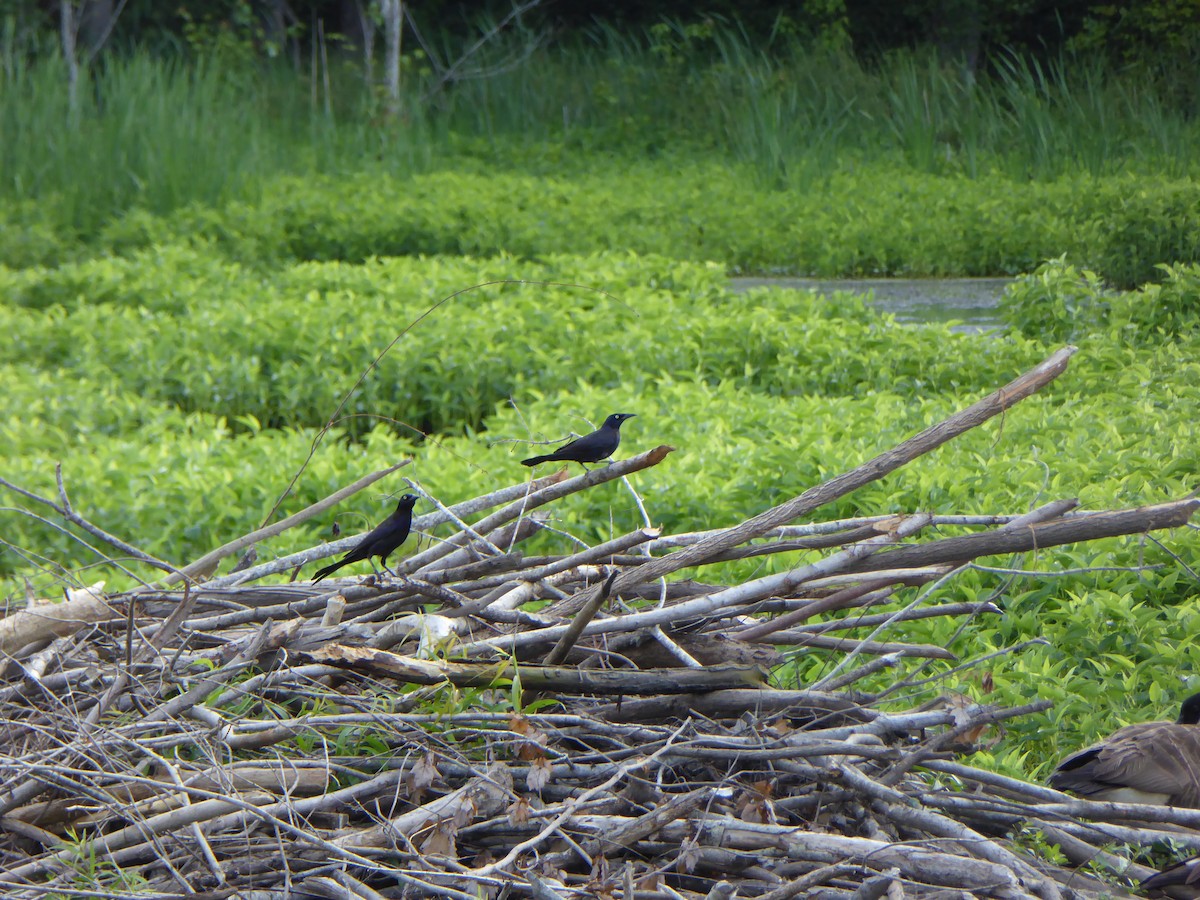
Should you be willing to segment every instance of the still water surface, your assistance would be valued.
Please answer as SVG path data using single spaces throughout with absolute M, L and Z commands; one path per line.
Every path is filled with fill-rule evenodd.
M 865 299 L 871 304 L 896 316 L 898 321 L 910 323 L 932 323 L 958 320 L 961 324 L 956 330 L 981 331 L 1001 327 L 998 305 L 1004 289 L 1012 280 L 1003 278 L 933 279 L 849 279 L 833 280 L 775 277 L 745 277 L 731 279 L 731 286 L 736 292 L 756 287 L 772 287 L 819 291 L 823 293 L 842 291 L 868 295 Z

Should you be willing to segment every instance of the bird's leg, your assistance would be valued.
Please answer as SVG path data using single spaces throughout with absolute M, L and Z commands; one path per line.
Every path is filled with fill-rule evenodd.
M 399 578 L 398 574 L 391 569 L 385 564 L 381 564 L 383 569 L 393 578 L 398 580 Z

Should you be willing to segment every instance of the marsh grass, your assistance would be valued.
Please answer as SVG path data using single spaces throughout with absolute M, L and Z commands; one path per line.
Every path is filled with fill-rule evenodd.
M 124 210 L 139 207 L 162 213 L 190 203 L 216 204 L 232 198 L 252 200 L 260 185 L 274 176 L 358 172 L 380 165 L 401 173 L 454 164 L 462 147 L 481 148 L 490 162 L 508 166 L 549 159 L 562 170 L 588 171 L 597 152 L 612 156 L 722 157 L 751 166 L 765 189 L 805 189 L 839 171 L 879 163 L 940 175 L 979 177 L 1000 172 L 1016 180 L 1051 180 L 1077 173 L 1153 172 L 1182 176 L 1194 171 L 1198 125 L 1167 102 L 1171 86 L 1109 69 L 1093 59 L 1064 57 L 1046 62 L 1002 55 L 978 76 L 931 53 L 900 52 L 866 65 L 846 50 L 782 39 L 759 45 L 734 27 L 704 28 L 666 24 L 636 35 L 598 28 L 569 42 L 540 44 L 522 32 L 485 49 L 471 64 L 476 73 L 434 91 L 428 68 L 410 60 L 399 117 L 386 115 L 377 89 L 364 84 L 353 57 L 313 65 L 167 57 L 140 51 L 110 55 L 82 74 L 76 109 L 68 108 L 64 66 L 52 45 L 33 54 L 7 37 L 0 42 L 0 195 L 8 203 L 36 201 L 56 225 L 88 236 Z
M 68 103 L 65 66 L 55 53 L 39 54 L 32 62 L 7 56 L 0 71 L 0 131 L 8 138 L 0 142 L 0 199 L 35 200 L 52 208 L 60 225 L 86 235 L 94 232 L 114 216 L 134 206 L 162 214 L 189 203 L 216 204 L 233 198 L 252 199 L 265 180 L 279 175 L 360 167 L 364 157 L 410 168 L 429 158 L 425 128 L 382 128 L 370 114 L 370 96 L 345 90 L 336 100 L 311 91 L 309 79 L 284 66 L 248 71 L 202 59 L 187 63 L 136 52 L 106 59 L 102 65 L 81 72 L 75 108 Z

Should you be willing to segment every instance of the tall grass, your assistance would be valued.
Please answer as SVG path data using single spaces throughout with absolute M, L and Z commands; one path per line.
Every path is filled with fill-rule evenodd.
M 482 74 L 434 91 L 429 75 L 407 78 L 401 118 L 381 115 L 376 91 L 364 85 L 353 58 L 334 59 L 331 71 L 297 71 L 283 61 L 252 66 L 133 53 L 111 55 L 81 76 L 76 109 L 69 108 L 64 67 L 53 48 L 33 55 L 0 40 L 0 199 L 12 208 L 35 201 L 58 226 L 87 236 L 131 206 L 164 212 L 192 202 L 215 203 L 252 194 L 273 175 L 359 171 L 376 165 L 409 171 L 461 158 L 458 149 L 484 146 L 492 162 L 586 168 L 596 151 L 630 155 L 719 155 L 750 167 L 770 189 L 796 189 L 848 167 L 883 162 L 933 173 L 975 177 L 1001 171 L 1016 179 L 1052 179 L 1080 172 L 1102 175 L 1125 171 L 1182 174 L 1196 172 L 1200 125 L 1163 99 L 1170 95 L 1145 77 L 1113 72 L 1094 60 L 1062 58 L 1045 64 L 1011 56 L 992 61 L 990 74 L 972 74 L 929 53 L 894 53 L 867 66 L 846 50 L 779 40 L 762 46 L 733 28 L 662 26 L 636 35 L 605 29 L 528 52 L 532 36 L 519 33 L 488 47 L 471 65 Z
M 366 97 L 360 92 L 346 94 L 336 105 L 312 94 L 309 80 L 282 65 L 254 71 L 223 67 L 208 59 L 188 62 L 138 52 L 109 58 L 99 67 L 81 70 L 74 109 L 69 103 L 65 67 L 57 53 L 39 54 L 34 60 L 6 58 L 0 73 L 0 200 L 34 200 L 52 207 L 61 225 L 89 235 L 113 216 L 135 206 L 162 213 L 192 202 L 213 204 L 236 197 L 250 197 L 265 179 L 279 175 L 360 167 L 363 157 L 414 167 L 429 156 L 425 128 L 379 128 L 366 111 Z
M 836 170 L 845 155 L 861 153 L 864 111 L 859 103 L 869 77 L 849 54 L 819 47 L 802 54 L 789 50 L 785 60 L 766 49 L 754 47 L 735 33 L 724 32 L 716 36 L 720 61 L 706 74 L 701 92 L 713 99 L 713 129 L 736 159 L 750 164 L 767 181 L 777 187 L 801 187 Z
M 544 48 L 523 65 L 489 79 L 458 84 L 444 109 L 451 129 L 497 141 L 572 138 L 590 149 L 598 138 L 632 149 L 670 147 L 709 148 L 751 165 L 771 186 L 797 186 L 812 174 L 873 160 L 900 161 L 921 171 L 977 177 L 996 170 L 1020 179 L 1052 179 L 1074 173 L 1105 175 L 1129 170 L 1180 174 L 1192 170 L 1200 124 L 1166 102 L 1170 85 L 1158 86 L 1143 74 L 1111 71 L 1098 57 L 1061 57 L 1046 62 L 1003 54 L 978 74 L 931 51 L 894 52 L 867 66 L 844 49 L 777 41 L 764 47 L 731 26 L 706 32 L 673 25 L 637 35 L 599 28 L 585 41 Z M 496 47 L 497 65 L 508 50 Z

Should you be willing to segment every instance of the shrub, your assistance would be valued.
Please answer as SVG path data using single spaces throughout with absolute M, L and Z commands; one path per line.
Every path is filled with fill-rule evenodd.
M 1076 177 L 1049 183 L 1017 183 L 997 173 L 971 179 L 917 173 L 886 164 L 831 173 L 828 178 L 796 190 L 764 192 L 745 168 L 684 161 L 668 173 L 661 163 L 618 164 L 610 161 L 574 178 L 455 170 L 400 177 L 382 170 L 343 178 L 282 179 L 266 184 L 260 201 L 231 203 L 218 208 L 190 206 L 162 219 L 136 212 L 107 228 L 101 244 L 120 254 L 156 244 L 210 242 L 246 267 L 261 268 L 298 260 L 358 263 L 373 257 L 429 255 L 513 256 L 520 259 L 614 251 L 723 263 L 732 270 L 842 276 L 1013 274 L 1031 269 L 1040 260 L 1067 252 L 1116 282 L 1123 280 L 1131 257 L 1144 267 L 1160 262 L 1191 261 L 1185 198 L 1193 192 L 1189 182 L 1163 180 L 1142 188 L 1149 202 L 1174 203 L 1160 225 L 1155 210 L 1136 206 L 1127 196 L 1134 188 L 1128 179 Z
M 364 417 L 343 423 L 350 434 L 362 434 L 381 416 L 429 433 L 479 428 L 498 402 L 522 390 L 555 391 L 578 385 L 650 384 L 661 375 L 687 373 L 714 384 L 723 380 L 777 396 L 821 392 L 851 395 L 882 389 L 915 394 L 990 382 L 995 371 L 1010 371 L 1013 357 L 1031 361 L 1037 350 L 1011 343 L 972 347 L 951 336 L 938 359 L 927 360 L 925 339 L 845 294 L 827 297 L 796 291 L 729 292 L 722 267 L 614 252 L 588 257 L 552 255 L 535 265 L 508 258 L 394 258 L 358 265 L 307 262 L 267 273 L 177 245 L 55 269 L 11 274 L 9 290 L 26 308 L 0 308 L 0 325 L 15 334 L 9 358 L 45 369 L 61 368 L 83 374 L 110 371 L 123 389 L 189 411 L 207 411 L 233 422 L 248 415 L 266 426 L 321 426 L 368 365 L 395 338 L 396 344 L 356 389 L 342 415 Z M 421 320 L 434 304 L 468 284 L 504 281 L 453 298 Z
M 1159 264 L 1184 263 L 1200 263 L 1200 186 L 1191 181 L 1155 182 L 1124 180 L 1122 191 L 1115 196 L 1109 195 L 1106 207 L 1096 211 L 1097 245 L 1088 257 L 1107 280 L 1120 287 L 1130 288 L 1157 278 Z
M 1161 265 L 1162 281 L 1144 285 L 1135 291 L 1119 292 L 1105 288 L 1095 272 L 1068 264 L 1064 256 L 1047 262 L 1006 289 L 1001 308 L 1005 322 L 1029 337 L 1052 341 L 1074 341 L 1109 330 L 1115 340 L 1143 345 L 1182 338 L 1195 333 L 1200 320 L 1200 264 Z
M 1145 284 L 1136 291 L 1123 294 L 1111 304 L 1112 328 L 1134 330 L 1142 341 L 1165 340 L 1195 334 L 1200 323 L 1200 263 L 1157 266 L 1163 276 L 1160 282 Z
M 1104 288 L 1101 278 L 1094 272 L 1068 264 L 1065 255 L 1041 264 L 1035 271 L 1020 278 L 1006 289 L 1001 304 L 1001 314 L 1006 323 L 1028 337 L 1047 342 L 1075 340 L 1100 328 L 1106 322 L 1110 293 Z
M 32 266 L 57 264 L 75 257 L 81 250 L 75 235 L 55 221 L 54 198 L 47 198 L 40 203 L 26 202 L 7 203 L 0 211 L 0 271 L 5 267 L 16 269 Z

